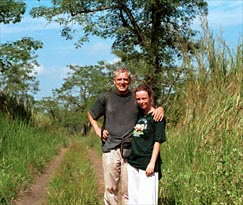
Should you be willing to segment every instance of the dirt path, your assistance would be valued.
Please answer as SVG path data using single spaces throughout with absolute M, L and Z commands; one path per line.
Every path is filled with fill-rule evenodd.
M 31 185 L 28 190 L 27 190 L 23 193 L 21 193 L 21 195 L 20 199 L 19 199 L 12 204 L 17 205 L 42 205 L 46 194 L 46 189 L 48 184 L 50 180 L 52 175 L 61 162 L 63 157 L 67 150 L 67 148 L 62 148 L 59 152 L 49 164 L 47 168 L 43 174 L 38 177 L 34 183 L 34 184 Z
M 98 151 L 93 148 L 89 148 L 88 151 L 89 157 L 93 167 L 95 173 L 98 186 L 98 195 L 100 199 L 100 201 L 103 201 L 104 189 L 104 180 L 103 175 L 102 160 L 100 155 L 99 157 Z
M 43 205 L 44 200 L 46 195 L 47 187 L 51 179 L 52 175 L 60 164 L 68 148 L 64 148 L 59 151 L 59 152 L 49 164 L 47 168 L 43 174 L 38 177 L 35 181 L 25 192 L 21 193 L 19 199 L 13 202 L 13 205 Z M 88 150 L 89 157 L 96 175 L 98 186 L 98 197 L 99 195 L 101 201 L 103 201 L 104 183 L 103 178 L 103 174 L 102 163 L 101 158 L 97 152 L 94 148 Z

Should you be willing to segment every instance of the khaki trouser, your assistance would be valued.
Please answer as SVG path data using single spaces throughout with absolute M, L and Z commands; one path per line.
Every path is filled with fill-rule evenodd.
M 107 205 L 118 205 L 118 199 L 119 183 L 121 183 L 121 187 L 122 189 L 121 193 L 122 197 L 122 205 L 127 205 L 128 203 L 128 193 L 127 188 L 128 190 L 127 183 L 127 161 L 122 158 L 121 153 L 119 148 L 117 148 L 107 153 L 103 153 L 102 157 L 104 176 L 105 187 L 104 198 L 104 204 Z

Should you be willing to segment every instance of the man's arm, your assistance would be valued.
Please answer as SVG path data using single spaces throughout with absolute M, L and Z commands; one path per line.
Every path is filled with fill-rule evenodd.
M 90 113 L 90 112 L 87 113 L 88 117 L 88 118 L 97 136 L 101 138 L 101 129 L 99 125 L 97 120 L 94 120 Z
M 162 121 L 162 120 L 164 116 L 164 108 L 163 107 L 159 107 L 155 109 L 152 114 L 153 115 L 153 119 L 157 122 L 158 121 Z

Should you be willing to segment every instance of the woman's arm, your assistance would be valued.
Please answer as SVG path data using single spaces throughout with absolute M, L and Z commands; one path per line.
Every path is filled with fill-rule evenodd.
M 160 144 L 159 142 L 155 142 L 153 149 L 152 155 L 149 163 L 147 166 L 146 171 L 146 175 L 148 176 L 154 173 L 154 170 L 157 158 L 160 151 Z

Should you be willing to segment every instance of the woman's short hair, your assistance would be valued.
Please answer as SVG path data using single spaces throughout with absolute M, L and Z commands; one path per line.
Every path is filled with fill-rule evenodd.
M 153 97 L 153 91 L 149 85 L 145 84 L 141 84 L 135 88 L 134 93 L 138 92 L 139 91 L 147 91 L 149 97 Z

